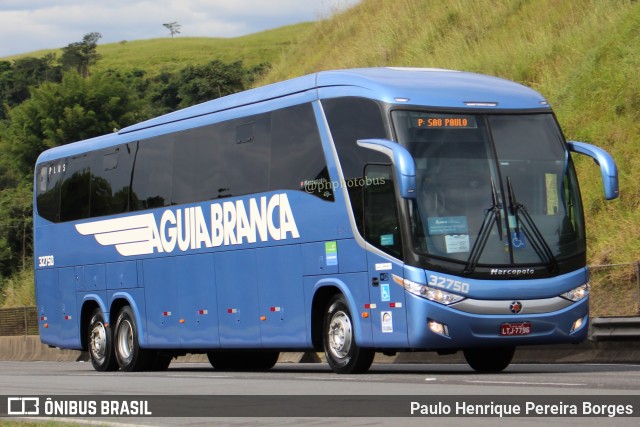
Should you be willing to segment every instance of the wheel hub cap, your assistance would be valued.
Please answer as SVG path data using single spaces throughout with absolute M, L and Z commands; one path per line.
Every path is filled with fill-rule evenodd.
M 338 312 L 332 317 L 328 333 L 328 337 L 330 346 L 330 350 L 335 357 L 339 358 L 345 358 L 350 350 L 353 336 L 351 323 L 349 317 L 343 312 Z
M 95 325 L 91 332 L 91 336 L 90 343 L 91 352 L 95 359 L 99 360 L 103 359 L 105 355 L 106 343 L 106 331 L 104 325 L 101 323 Z

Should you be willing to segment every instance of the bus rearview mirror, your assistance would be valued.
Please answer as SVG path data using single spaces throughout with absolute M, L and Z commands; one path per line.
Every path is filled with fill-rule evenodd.
M 394 165 L 395 177 L 400 192 L 400 196 L 406 199 L 416 199 L 416 172 L 414 160 L 409 152 L 402 146 L 396 142 L 390 140 L 380 139 L 367 139 L 365 140 L 358 140 L 357 144 L 361 147 L 380 152 L 388 156 Z
M 591 157 L 600 166 L 605 196 L 607 200 L 611 200 L 617 198 L 619 194 L 618 175 L 616 164 L 612 157 L 603 149 L 587 143 L 575 141 L 566 141 L 570 151 L 585 155 Z

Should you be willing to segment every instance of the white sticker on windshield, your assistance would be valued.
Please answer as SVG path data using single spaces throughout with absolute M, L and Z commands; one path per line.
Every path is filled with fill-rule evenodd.
M 461 253 L 470 251 L 470 242 L 469 235 L 446 235 L 445 238 L 446 249 L 447 253 Z
M 428 229 L 429 235 L 445 235 L 449 233 L 454 233 L 461 234 L 468 233 L 468 229 L 467 218 L 464 216 L 452 216 L 450 217 L 432 217 L 428 218 Z

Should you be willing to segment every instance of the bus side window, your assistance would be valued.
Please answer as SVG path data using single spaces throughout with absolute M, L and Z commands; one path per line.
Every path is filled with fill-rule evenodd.
M 90 159 L 89 153 L 70 158 L 67 163 L 66 170 L 63 176 L 63 180 L 61 190 L 61 199 L 60 222 L 89 218 L 90 216 L 90 192 L 91 182 Z
M 132 211 L 169 206 L 171 201 L 173 168 L 173 135 L 163 135 L 139 142 L 133 175 L 130 202 Z
M 311 103 L 273 111 L 271 128 L 272 136 L 270 170 L 270 190 L 281 190 L 286 189 L 301 190 L 327 201 L 334 201 L 333 189 L 331 185 L 321 141 Z
M 94 153 L 91 165 L 91 217 L 123 213 L 129 211 L 129 194 L 132 165 L 136 147 L 136 143 L 128 143 L 112 148 L 98 151 Z
M 363 235 L 362 188 L 360 184 L 365 165 L 369 163 L 383 163 L 388 162 L 388 158 L 383 154 L 357 146 L 357 140 L 372 138 L 389 138 L 385 125 L 380 106 L 375 102 L 368 99 L 352 97 L 324 99 L 322 103 L 336 149 L 351 202 L 354 218 L 359 232 Z
M 391 166 L 371 164 L 366 166 L 364 180 L 364 236 L 366 241 L 385 252 L 402 260 L 402 248 L 398 212 Z
M 269 164 L 268 165 L 271 142 L 270 113 L 264 113 L 244 118 L 236 119 L 216 125 L 216 132 L 219 138 L 219 158 L 218 165 L 220 177 L 217 198 L 233 197 L 264 192 L 268 190 Z
M 36 203 L 38 215 L 47 220 L 54 222 L 59 222 L 60 218 L 60 177 L 62 176 L 64 165 L 64 161 L 57 161 L 59 162 L 41 165 L 38 173 L 36 193 Z

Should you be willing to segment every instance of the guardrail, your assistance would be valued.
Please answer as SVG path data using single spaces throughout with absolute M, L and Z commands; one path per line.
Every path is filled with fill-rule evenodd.
M 640 340 L 640 317 L 604 317 L 592 319 L 589 332 L 589 339 L 593 341 L 613 341 L 636 340 Z
M 34 305 L 28 307 L 6 308 L 0 309 L 0 336 L 15 336 L 38 335 L 38 328 L 37 309 Z

